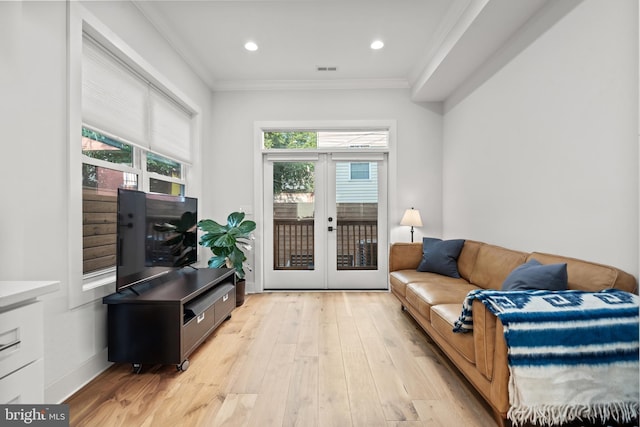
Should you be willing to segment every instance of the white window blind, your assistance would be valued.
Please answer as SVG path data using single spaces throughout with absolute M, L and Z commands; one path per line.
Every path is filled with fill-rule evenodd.
M 128 70 L 107 52 L 90 39 L 84 36 L 83 41 L 82 80 L 82 116 L 83 122 L 91 127 L 104 131 L 145 148 L 149 147 L 147 135 L 148 101 L 148 85 Z
M 183 162 L 189 163 L 191 160 L 191 115 L 184 110 L 173 101 L 169 99 L 163 94 L 152 89 L 150 93 L 150 102 L 151 106 L 150 110 L 151 116 L 150 124 L 151 128 L 151 150 Z
M 83 122 L 90 127 L 166 157 L 185 163 L 191 163 L 191 131 L 192 115 L 169 96 L 128 67 L 87 35 L 83 36 L 82 84 L 82 114 Z

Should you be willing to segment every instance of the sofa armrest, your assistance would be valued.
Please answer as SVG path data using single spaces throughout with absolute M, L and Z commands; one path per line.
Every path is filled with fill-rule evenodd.
M 496 326 L 497 317 L 490 312 L 482 302 L 474 300 L 472 304 L 473 322 L 473 331 L 476 365 L 478 370 L 486 379 L 491 380 L 493 375 L 493 365 L 495 348 Z
M 496 408 L 505 414 L 509 407 L 508 396 L 508 386 L 509 374 L 507 350 L 503 326 L 500 320 L 492 313 L 486 307 L 482 302 L 474 299 L 472 308 L 473 314 L 473 326 L 474 346 L 476 361 L 476 368 L 491 384 L 491 399 Z
M 389 272 L 400 270 L 411 269 L 416 269 L 419 265 L 422 258 L 422 242 L 418 243 L 393 243 L 390 248 L 389 257 Z

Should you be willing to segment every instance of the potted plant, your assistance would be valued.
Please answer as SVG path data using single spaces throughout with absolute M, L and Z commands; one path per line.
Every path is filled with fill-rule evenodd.
M 198 222 L 198 228 L 204 232 L 200 240 L 200 245 L 210 248 L 214 255 L 208 261 L 209 268 L 218 268 L 222 267 L 235 268 L 236 278 L 236 306 L 240 306 L 244 303 L 245 291 L 245 273 L 244 266 L 247 259 L 244 250 L 251 250 L 250 240 L 253 238 L 251 234 L 256 228 L 256 222 L 249 220 L 244 221 L 245 214 L 241 212 L 233 212 L 228 216 L 226 225 L 222 225 L 210 219 L 205 219 Z

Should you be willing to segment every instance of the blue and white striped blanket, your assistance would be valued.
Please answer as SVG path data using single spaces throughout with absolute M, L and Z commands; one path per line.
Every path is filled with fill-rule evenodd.
M 597 292 L 567 291 L 502 291 L 481 289 L 472 291 L 465 298 L 462 314 L 454 326 L 454 332 L 470 332 L 473 327 L 471 306 L 474 298 L 480 301 L 503 322 L 510 370 L 509 389 L 510 410 L 507 417 L 517 426 L 528 422 L 539 425 L 558 424 L 580 419 L 595 422 L 610 420 L 627 423 L 638 419 L 640 406 L 639 347 L 639 300 L 637 295 L 614 289 Z

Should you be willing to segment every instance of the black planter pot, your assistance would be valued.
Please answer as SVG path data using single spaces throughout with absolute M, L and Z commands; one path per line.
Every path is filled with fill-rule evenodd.
M 246 279 L 237 279 L 236 284 L 236 307 L 238 307 L 244 304 L 245 296 Z

